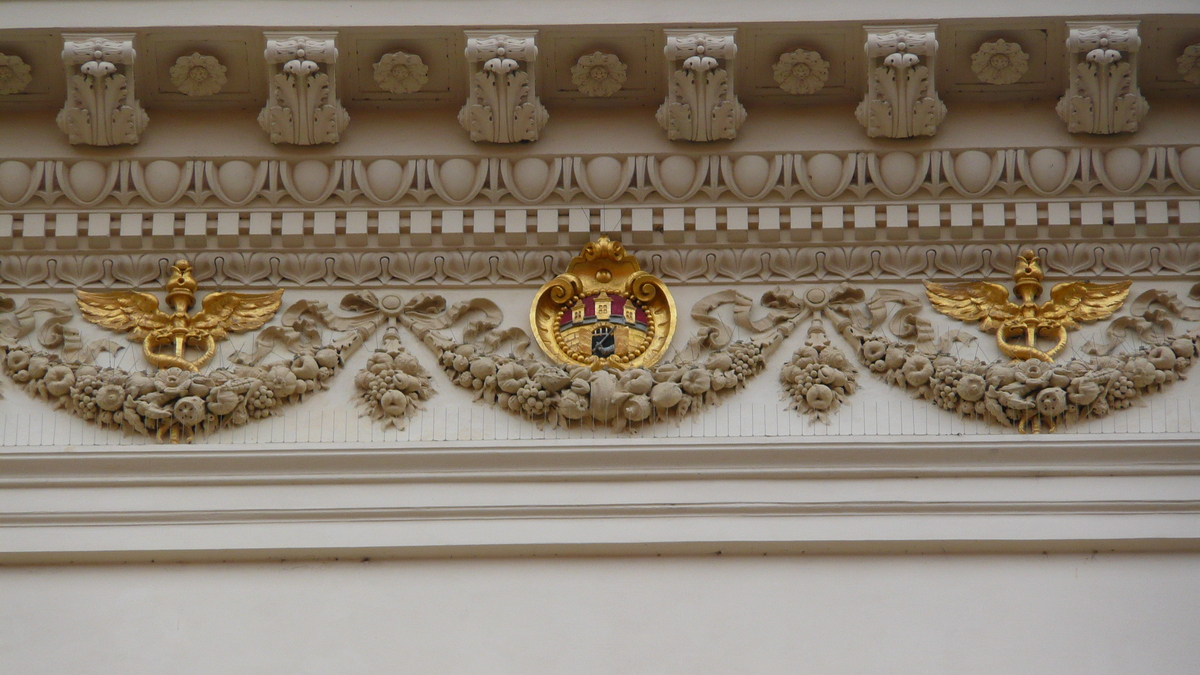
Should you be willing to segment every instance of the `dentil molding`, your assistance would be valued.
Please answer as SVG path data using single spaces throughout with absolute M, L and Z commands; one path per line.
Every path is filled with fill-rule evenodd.
M 304 37 L 286 33 L 267 32 L 264 55 L 267 63 L 269 88 L 267 103 L 258 116 L 259 125 L 269 133 L 271 142 L 278 144 L 312 145 L 326 143 L 337 143 L 349 122 L 349 116 L 337 97 L 335 64 L 337 59 L 336 33 L 310 33 Z
M 536 62 L 538 51 L 535 42 L 537 31 L 508 31 L 502 34 L 485 31 L 466 31 L 467 45 L 465 52 L 468 69 L 469 92 L 467 102 L 460 110 L 458 120 L 473 141 L 508 143 L 536 140 L 550 117 L 536 94 Z
M 57 117 L 57 125 L 68 137 L 71 144 L 105 146 L 138 143 L 140 134 L 149 121 L 136 98 L 134 86 L 134 34 L 64 34 L 62 56 L 67 82 L 67 101 Z

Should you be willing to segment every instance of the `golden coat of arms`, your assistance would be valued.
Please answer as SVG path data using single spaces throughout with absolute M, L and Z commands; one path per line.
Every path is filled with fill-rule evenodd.
M 588 244 L 569 265 L 567 271 L 544 285 L 537 293 L 531 311 L 532 330 L 540 346 L 554 360 L 563 364 L 586 366 L 594 370 L 610 367 L 620 369 L 651 366 L 662 358 L 670 344 L 676 325 L 676 308 L 670 292 L 660 279 L 642 270 L 636 259 L 627 253 L 621 244 L 602 236 L 596 241 Z

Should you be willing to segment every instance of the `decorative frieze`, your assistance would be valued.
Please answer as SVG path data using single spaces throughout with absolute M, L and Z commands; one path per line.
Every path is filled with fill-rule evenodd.
M 271 143 L 280 144 L 311 145 L 338 142 L 349 121 L 349 116 L 337 97 L 335 64 L 337 59 L 336 33 L 310 33 L 305 36 L 284 33 L 264 32 L 266 43 L 265 56 L 268 72 L 268 100 L 258 117 L 259 125 L 270 134 Z
M 894 243 L 846 244 L 813 244 L 766 247 L 760 245 L 681 249 L 673 246 L 647 246 L 636 255 L 644 270 L 669 282 L 699 284 L 836 281 L 854 278 L 905 280 L 964 277 L 1007 278 L 1024 247 L 1018 242 L 974 243 Z M 386 285 L 463 287 L 485 282 L 536 286 L 554 277 L 573 257 L 566 248 L 532 248 L 525 250 L 490 248 L 405 249 L 397 250 L 311 252 L 278 250 L 211 249 L 192 255 L 197 281 L 258 288 L 285 287 L 337 288 Z M 28 289 L 59 289 L 86 286 L 146 285 L 158 281 L 173 259 L 173 251 L 158 252 L 36 253 L 0 254 L 0 286 Z M 1200 274 L 1200 243 L 1125 243 L 1087 241 L 1075 243 L 1047 243 L 1036 246 L 1047 273 L 1054 275 L 1110 275 L 1141 279 L 1175 279 Z
M 1077 133 L 1108 134 L 1137 131 L 1139 122 L 1150 109 L 1137 84 L 1138 55 L 1141 41 L 1138 32 L 1138 22 L 1126 22 L 1104 25 L 1068 22 L 1069 36 L 1066 42 L 1068 54 L 1068 89 L 1056 107 L 1059 116 L 1067 125 L 1068 132 Z
M 59 127 L 68 137 L 71 144 L 105 146 L 138 143 L 140 134 L 149 122 L 135 95 L 133 66 L 135 59 L 134 34 L 97 35 L 81 34 L 64 34 L 62 55 L 67 81 L 67 100 L 56 121 Z
M 508 31 L 502 35 L 484 31 L 466 31 L 467 45 L 465 52 L 468 70 L 468 97 L 458 116 L 459 123 L 469 132 L 471 140 L 504 143 L 536 140 L 550 117 L 536 94 L 536 61 L 538 50 L 535 42 L 537 31 Z
M 904 138 L 934 135 L 946 112 L 946 107 L 939 98 L 935 86 L 937 44 L 936 26 L 915 26 L 867 27 L 866 45 L 868 92 L 857 108 L 856 115 L 870 137 Z
M 238 207 L 367 207 L 405 203 L 411 206 L 584 205 L 691 203 L 733 197 L 739 202 L 832 204 L 865 200 L 920 199 L 938 201 L 989 197 L 1008 201 L 1054 197 L 1095 200 L 1140 194 L 1163 200 L 1200 194 L 1200 147 L 1125 147 L 1106 148 L 994 148 L 962 151 L 807 153 L 766 155 L 566 156 L 414 158 L 409 157 L 290 161 L 264 158 L 166 160 L 0 161 L 0 208 L 70 208 L 103 204 L 133 208 L 186 208 L 208 204 Z
M 664 50 L 668 73 L 668 92 L 665 102 L 659 107 L 656 118 L 671 140 L 708 141 L 734 138 L 746 117 L 746 111 L 736 98 L 734 60 L 736 56 L 735 29 L 709 31 L 704 33 L 681 30 L 665 30 L 667 45 Z

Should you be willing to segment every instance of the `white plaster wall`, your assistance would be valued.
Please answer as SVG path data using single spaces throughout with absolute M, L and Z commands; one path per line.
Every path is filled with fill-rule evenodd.
M 574 675 L 752 673 L 896 673 L 1002 675 L 1182 674 L 1200 672 L 1200 645 L 1194 638 L 1200 615 L 1200 555 L 1103 555 L 719 557 L 441 560 L 207 565 L 0 567 L 0 672 L 24 675 L 110 673 L 407 673 L 570 673 Z

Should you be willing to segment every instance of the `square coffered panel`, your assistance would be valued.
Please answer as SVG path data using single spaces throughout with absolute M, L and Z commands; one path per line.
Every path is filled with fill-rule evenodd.
M 661 49 L 663 42 L 661 31 L 637 27 L 622 28 L 562 29 L 548 30 L 539 36 L 539 77 L 543 80 L 539 90 L 544 98 L 552 100 L 602 101 L 606 99 L 593 99 L 580 92 L 573 82 L 571 69 L 581 56 L 599 51 L 614 54 L 627 66 L 627 78 L 620 90 L 606 100 L 628 101 L 655 100 L 663 88 L 663 59 Z
M 1157 90 L 1169 91 L 1174 95 L 1187 95 L 1200 96 L 1200 86 L 1186 81 L 1179 72 L 1177 59 L 1189 45 L 1200 43 L 1200 30 L 1194 26 L 1169 24 L 1167 25 L 1144 26 L 1140 29 L 1142 43 L 1140 85 L 1144 89 L 1152 91 Z
M 741 81 L 744 95 L 770 97 L 776 101 L 794 101 L 799 102 L 857 95 L 861 93 L 864 78 L 858 72 L 863 66 L 859 57 L 862 51 L 861 41 L 853 41 L 846 30 L 813 29 L 802 25 L 784 30 L 746 31 L 744 38 L 740 31 L 739 42 L 746 40 L 745 48 L 739 51 Z M 773 67 L 782 54 L 801 48 L 818 53 L 829 65 L 829 76 L 821 90 L 811 95 L 794 95 L 782 90 L 774 78 Z
M 15 103 L 27 103 L 60 102 L 65 93 L 65 89 L 61 56 L 62 40 L 58 35 L 48 33 L 44 35 L 32 35 L 23 32 L 19 37 L 12 35 L 0 34 L 0 54 L 19 56 L 30 68 L 31 80 L 22 93 L 0 96 L 0 106 Z
M 135 43 L 140 63 L 139 73 L 147 73 L 143 68 L 152 68 L 152 77 L 139 83 L 139 92 L 147 103 L 241 102 L 265 97 L 265 75 L 262 71 L 261 35 L 246 34 L 224 39 L 214 35 L 190 36 L 176 32 L 148 34 Z M 226 69 L 226 82 L 218 93 L 202 97 L 193 97 L 180 92 L 171 79 L 170 70 L 179 58 L 195 53 L 215 57 Z
M 465 64 L 462 52 L 464 45 L 461 31 L 426 30 L 419 34 L 409 33 L 347 35 L 338 48 L 345 49 L 342 73 L 347 76 L 342 85 L 344 97 L 352 101 L 379 103 L 386 102 L 422 102 L 441 101 L 465 97 Z M 399 51 L 417 55 L 428 68 L 428 81 L 419 91 L 409 94 L 393 94 L 380 87 L 374 79 L 374 66 L 384 55 Z
M 1054 49 L 1050 48 L 1050 32 L 1059 32 L 1050 26 L 1042 28 L 1030 28 L 1008 29 L 1004 28 L 984 29 L 962 27 L 939 33 L 940 48 L 938 53 L 939 69 L 945 78 L 941 83 L 947 92 L 1030 92 L 1054 89 L 1061 76 L 1056 69 L 1063 63 L 1059 54 L 1062 50 L 1060 41 L 1056 42 Z M 982 82 L 972 69 L 972 57 L 984 43 L 1000 40 L 1018 44 L 1029 57 L 1028 69 L 1018 82 L 1007 85 L 995 85 Z

